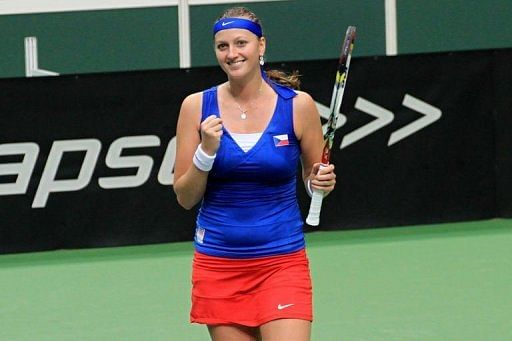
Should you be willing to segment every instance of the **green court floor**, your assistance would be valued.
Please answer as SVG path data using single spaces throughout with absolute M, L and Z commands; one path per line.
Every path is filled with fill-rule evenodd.
M 315 319 L 313 326 L 313 341 L 350 340 L 512 340 L 512 220 L 497 219 L 477 222 L 333 232 L 315 232 L 307 234 L 308 252 L 311 262 L 314 289 Z M 188 323 L 192 244 L 187 242 L 157 245 L 101 249 L 61 251 L 0 256 L 0 340 L 209 340 L 205 327 Z

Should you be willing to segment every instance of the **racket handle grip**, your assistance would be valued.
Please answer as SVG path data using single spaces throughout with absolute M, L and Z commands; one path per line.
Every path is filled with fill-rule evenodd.
M 324 196 L 324 191 L 315 189 L 314 188 L 312 198 L 308 215 L 306 219 L 306 223 L 311 226 L 318 226 L 320 221 L 320 214 L 323 200 Z M 327 167 L 327 165 L 321 164 L 320 169 Z
M 318 226 L 320 221 L 320 214 L 324 195 L 323 191 L 315 189 L 313 192 L 308 215 L 306 219 L 306 223 L 311 226 Z

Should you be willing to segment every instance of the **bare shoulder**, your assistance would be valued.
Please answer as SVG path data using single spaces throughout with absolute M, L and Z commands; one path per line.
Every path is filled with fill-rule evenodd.
M 199 123 L 201 115 L 202 103 L 202 92 L 197 92 L 187 96 L 182 102 L 178 120 L 182 122 L 184 121 L 189 122 Z
M 297 95 L 294 99 L 294 126 L 295 132 L 298 138 L 301 139 L 305 132 L 311 130 L 315 131 L 320 129 L 321 132 L 320 116 L 314 100 L 307 92 L 301 91 L 296 91 Z
M 185 98 L 182 103 L 182 110 L 185 109 L 197 109 L 197 107 L 200 107 L 202 99 L 202 92 L 198 92 L 191 94 L 186 97 Z
M 309 106 L 314 105 L 314 101 L 310 94 L 306 92 L 296 90 L 297 95 L 294 99 L 294 103 L 297 108 L 300 109 L 304 106 Z
M 177 134 L 180 135 L 185 131 L 194 130 L 198 130 L 201 118 L 202 100 L 202 92 L 197 92 L 186 96 L 182 102 L 178 118 L 177 129 Z
M 319 115 L 315 102 L 311 95 L 306 92 L 302 91 L 296 91 L 297 95 L 294 99 L 294 113 L 298 119 L 307 120 L 313 119 Z

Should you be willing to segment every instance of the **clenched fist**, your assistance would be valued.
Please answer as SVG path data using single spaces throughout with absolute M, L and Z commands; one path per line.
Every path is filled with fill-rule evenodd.
M 217 117 L 216 115 L 210 115 L 202 122 L 200 127 L 201 139 L 201 146 L 204 152 L 210 155 L 215 155 L 219 147 L 221 138 L 223 134 L 222 123 L 222 119 Z

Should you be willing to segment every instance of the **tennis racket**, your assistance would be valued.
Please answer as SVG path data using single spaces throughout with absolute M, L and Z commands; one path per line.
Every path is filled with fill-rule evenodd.
M 333 91 L 330 106 L 330 115 L 328 120 L 327 127 L 324 137 L 324 144 L 321 161 L 324 166 L 329 164 L 331 150 L 337 123 L 337 119 L 340 109 L 344 92 L 350 64 L 351 57 L 356 35 L 356 26 L 348 26 L 342 47 Z M 315 226 L 319 225 L 320 215 L 324 193 L 320 190 L 314 190 L 313 193 L 309 211 L 306 221 L 307 225 Z

